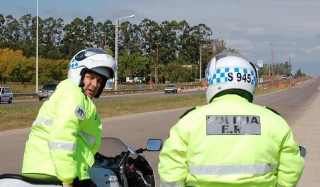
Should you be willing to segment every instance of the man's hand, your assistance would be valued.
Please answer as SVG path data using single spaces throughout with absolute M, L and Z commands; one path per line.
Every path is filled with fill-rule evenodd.
M 63 184 L 62 187 L 73 187 L 73 185 L 71 184 Z

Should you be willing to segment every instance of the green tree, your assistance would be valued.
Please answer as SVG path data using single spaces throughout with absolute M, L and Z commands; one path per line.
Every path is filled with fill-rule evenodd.
M 79 51 L 82 49 L 84 49 L 86 45 L 85 40 L 86 37 L 84 35 L 84 23 L 82 19 L 78 18 L 76 18 L 69 24 L 65 25 L 64 30 L 64 36 L 62 40 L 63 47 L 62 45 L 61 51 L 62 55 L 70 59 Z
M 113 51 L 112 55 L 113 53 L 114 55 L 115 50 L 114 52 L 115 40 L 115 27 L 112 22 L 113 21 L 108 20 L 106 21 L 105 21 L 103 25 L 103 29 L 102 29 L 106 35 L 106 48 L 108 48 L 108 49 Z
M 284 75 L 286 75 L 288 77 L 292 75 L 291 70 L 292 72 L 292 65 L 288 62 L 286 61 L 283 66 L 284 70 L 283 68 Z
M 148 74 L 150 74 L 150 66 L 151 62 L 149 58 L 141 56 L 140 54 L 134 53 L 134 54 L 122 56 L 120 61 L 119 68 L 120 72 L 119 75 L 121 75 L 122 79 L 123 79 L 128 76 L 137 77 L 148 77 Z
M 299 68 L 294 76 L 294 78 L 297 78 L 306 76 L 307 75 L 301 72 L 303 71 Z
M 51 17 L 42 21 L 41 29 L 42 27 L 42 29 L 41 56 L 45 58 L 55 59 L 59 59 L 62 57 L 59 48 L 60 45 L 62 40 L 63 26 L 63 20 L 61 19 L 55 20 L 55 19 Z
M 156 49 L 158 42 L 158 46 L 160 46 L 160 50 L 158 52 L 159 57 L 160 61 L 166 65 L 170 62 L 176 59 L 176 53 L 178 49 L 178 46 L 179 40 L 178 36 L 180 32 L 180 24 L 175 21 L 170 21 L 172 22 L 167 21 L 163 21 L 160 25 L 161 30 L 160 31 L 160 40 L 156 41 L 155 46 L 154 44 L 154 49 Z
M 114 26 L 110 20 L 108 20 L 103 23 L 102 22 L 98 22 L 95 27 L 94 36 L 94 45 L 107 51 L 110 55 L 114 55 L 114 44 L 115 35 Z
M 226 41 L 218 39 L 213 39 L 215 40 L 212 40 L 213 53 L 212 55 L 214 56 L 219 53 L 226 51 L 233 52 L 237 52 L 237 50 L 232 48 L 227 48 L 227 46 Z
M 3 15 L 4 14 L 0 14 L 0 48 L 5 48 L 4 43 L 5 39 L 4 35 L 4 31 L 5 25 L 4 26 L 5 20 L 5 19 Z
M 139 25 L 140 28 L 139 33 L 141 41 L 141 46 L 139 47 L 143 48 L 143 54 L 147 56 L 151 59 L 154 59 L 155 55 L 155 51 L 156 43 L 160 41 L 161 40 L 160 31 L 160 26 L 156 22 L 149 19 L 144 19 Z
M 189 24 L 184 20 L 179 23 L 180 27 L 180 32 L 178 46 L 177 52 L 181 58 L 188 59 L 192 62 L 192 61 L 196 61 L 194 57 L 196 56 L 196 53 L 192 45 L 190 45 L 193 39 L 190 37 L 191 33 Z
M 175 20 L 169 21 L 163 21 L 159 24 L 149 19 L 145 19 L 139 24 L 133 24 L 128 21 L 121 23 L 119 31 L 119 64 L 120 70 L 119 77 L 124 78 L 129 71 L 134 76 L 154 77 L 157 58 L 158 60 L 158 77 L 161 82 L 168 80 L 176 81 L 187 80 L 191 81 L 194 78 L 198 77 L 200 58 L 202 66 L 202 78 L 204 75 L 206 64 L 216 53 L 227 50 L 232 51 L 236 51 L 235 49 L 227 48 L 225 41 L 211 38 L 213 33 L 209 27 L 204 24 L 198 24 L 194 26 L 190 26 L 185 19 L 179 23 Z M 109 20 L 96 23 L 91 16 L 87 16 L 84 20 L 76 17 L 71 23 L 64 25 L 62 19 L 49 18 L 43 19 L 39 18 L 39 49 L 41 81 L 59 81 L 59 76 L 65 77 L 67 70 L 62 67 L 67 66 L 73 55 L 84 48 L 93 46 L 103 48 L 114 56 L 115 36 L 115 25 Z M 25 67 L 24 61 L 13 60 L 10 69 L 14 70 L 11 78 L 17 80 L 29 80 L 30 74 L 18 76 L 17 74 L 26 72 L 25 68 L 34 73 L 36 37 L 36 17 L 32 17 L 30 13 L 21 17 L 18 21 L 11 16 L 5 16 L 0 13 L 0 48 L 5 48 L 23 51 L 23 55 L 26 57 L 28 66 Z M 0 68 L 4 74 L 0 76 L 1 80 L 10 78 L 7 69 L 4 73 L 4 67 L 9 67 L 7 63 L 6 65 Z M 283 64 L 288 70 L 292 67 Z M 36 78 L 32 74 L 32 81 Z
M 94 22 L 94 19 L 90 16 L 89 16 L 85 18 L 83 22 L 83 28 L 82 35 L 85 47 L 94 47 L 96 43 L 95 42 L 96 37 L 97 33 L 96 26 Z
M 3 48 L 7 48 L 15 50 L 19 49 L 19 44 L 20 34 L 19 23 L 16 19 L 11 16 L 13 15 L 9 15 L 5 17 L 5 21 L 3 29 L 3 38 L 2 36 L 3 42 Z
M 27 58 L 23 56 L 23 52 L 21 50 L 17 50 L 15 51 L 7 48 L 5 49 L 1 49 L 0 52 L 0 76 L 1 82 L 11 81 L 18 82 L 28 82 L 32 79 L 29 77 L 30 73 L 28 67 L 29 69 L 27 62 Z
M 183 67 L 179 64 L 175 62 L 172 62 L 168 64 L 168 72 L 172 72 L 170 74 L 169 81 L 172 82 L 188 82 L 191 76 L 191 73 L 189 69 Z
M 19 20 L 21 36 L 20 39 L 20 48 L 23 52 L 24 56 L 29 57 L 35 55 L 35 45 L 36 47 L 35 41 L 36 43 L 35 38 L 33 35 L 32 29 L 33 23 L 31 14 L 27 14 L 23 16 L 22 16 Z

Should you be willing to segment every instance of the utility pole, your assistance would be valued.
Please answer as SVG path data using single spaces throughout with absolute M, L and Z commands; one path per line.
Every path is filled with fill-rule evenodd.
M 157 46 L 156 51 L 156 62 L 155 77 L 155 81 L 157 85 L 158 83 L 158 50 L 160 42 L 156 43 Z
M 104 49 L 106 49 L 106 32 L 104 32 Z
M 268 43 L 270 44 L 271 56 L 271 72 L 272 76 L 271 74 L 272 78 L 271 81 L 272 79 L 272 85 L 274 82 L 274 60 L 273 47 L 273 43 L 272 42 Z
M 272 66 L 271 72 L 273 78 L 274 75 L 274 59 L 273 48 L 273 44 L 274 43 L 270 42 L 271 57 L 271 66 L 272 64 L 271 68 Z
M 285 67 L 285 73 L 283 73 L 287 76 L 289 76 L 290 72 L 289 74 L 289 69 L 291 61 L 291 57 L 289 55 L 288 66 Z
M 118 62 L 118 43 L 119 35 L 118 30 L 120 26 L 119 25 L 119 19 L 116 19 L 115 35 L 115 60 L 116 64 L 115 79 L 115 91 L 117 91 L 118 79 L 118 68 L 119 70 L 118 65 L 119 67 Z

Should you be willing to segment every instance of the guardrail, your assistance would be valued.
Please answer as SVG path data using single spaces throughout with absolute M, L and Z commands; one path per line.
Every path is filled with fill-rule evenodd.
M 131 89 L 119 90 L 115 90 L 109 89 L 111 90 L 105 89 L 103 92 L 103 93 L 108 94 L 120 94 L 133 93 L 142 92 L 159 91 L 164 91 L 166 84 L 158 84 L 160 85 L 155 85 L 154 88 L 147 88 Z M 202 86 L 199 84 L 183 84 L 181 85 L 177 84 L 177 86 L 184 90 L 196 89 Z M 16 97 L 26 97 L 30 96 L 31 97 L 38 97 L 38 94 L 36 93 L 13 93 L 13 96 Z
M 130 93 L 141 92 L 152 91 L 156 91 L 153 89 L 128 89 L 126 90 L 104 90 L 103 93 L 109 93 L 113 94 L 122 93 Z
M 121 93 L 119 94 L 126 93 L 130 93 L 141 92 L 152 91 L 156 91 L 152 89 L 130 89 L 128 90 L 104 90 L 103 93 L 109 93 L 114 94 Z M 14 98 L 15 97 L 19 97 L 28 96 L 36 97 L 39 95 L 36 93 L 13 93 Z
M 36 93 L 13 93 L 13 96 L 16 97 L 29 96 L 38 96 L 38 94 Z

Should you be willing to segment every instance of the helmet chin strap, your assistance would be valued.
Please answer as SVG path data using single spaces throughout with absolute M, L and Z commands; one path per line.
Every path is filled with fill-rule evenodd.
M 79 84 L 79 87 L 83 88 L 85 84 L 84 83 L 82 79 Z
M 85 94 L 85 92 L 84 88 L 83 88 L 85 84 L 84 83 L 81 79 L 79 86 L 86 97 L 88 96 Z
M 79 86 L 86 97 L 88 96 L 86 95 L 83 87 L 85 86 L 84 82 L 83 82 L 86 71 L 83 69 L 82 69 L 80 73 L 81 78 L 79 84 Z

